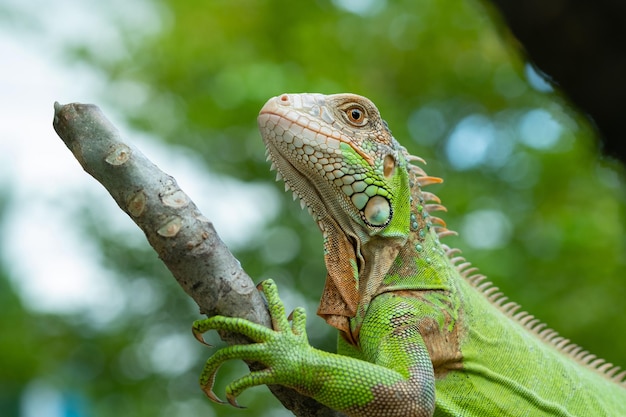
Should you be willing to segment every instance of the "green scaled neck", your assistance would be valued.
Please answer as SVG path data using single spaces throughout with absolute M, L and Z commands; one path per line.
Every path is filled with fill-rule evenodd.
M 422 191 L 422 187 L 432 184 L 443 182 L 440 178 L 430 177 L 420 168 L 414 165 L 408 165 L 411 193 L 410 230 L 408 238 L 384 280 L 380 292 L 396 290 L 427 290 L 438 289 L 445 290 L 450 289 L 454 268 L 450 263 L 445 246 L 440 243 L 439 238 L 447 235 L 456 234 L 446 229 L 444 221 L 430 214 L 431 212 L 445 210 L 440 201 L 434 194 Z M 414 161 L 421 161 L 421 159 L 409 156 L 407 159 Z
M 351 321 L 350 325 L 352 336 L 356 341 L 362 323 L 372 298 L 379 294 L 395 291 L 411 291 L 434 290 L 448 291 L 452 289 L 455 276 L 458 272 L 449 257 L 450 251 L 448 247 L 440 243 L 439 237 L 457 234 L 446 228 L 443 220 L 430 214 L 435 211 L 445 211 L 438 198 L 434 194 L 423 191 L 421 187 L 442 182 L 440 178 L 430 177 L 420 168 L 409 163 L 406 167 L 408 175 L 408 186 L 410 190 L 410 209 L 405 215 L 409 217 L 408 228 L 408 235 L 378 286 L 360 298 L 356 315 Z M 405 154 L 406 160 L 412 162 L 423 161 L 419 158 Z

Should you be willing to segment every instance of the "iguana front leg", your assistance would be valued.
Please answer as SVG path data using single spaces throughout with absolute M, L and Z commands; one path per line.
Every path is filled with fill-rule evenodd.
M 316 349 L 309 345 L 305 330 L 306 316 L 303 308 L 294 309 L 291 322 L 286 318 L 284 306 L 279 297 L 276 286 L 271 279 L 259 284 L 267 300 L 274 329 L 270 329 L 243 319 L 218 316 L 196 321 L 193 325 L 193 332 L 196 338 L 203 342 L 202 334 L 211 329 L 240 333 L 258 343 L 247 345 L 235 345 L 219 349 L 207 362 L 200 378 L 202 389 L 212 400 L 221 402 L 213 392 L 215 376 L 219 368 L 226 360 L 235 359 L 260 362 L 266 366 L 264 370 L 253 372 L 233 382 L 226 387 L 226 397 L 231 404 L 237 406 L 236 397 L 244 390 L 253 386 L 265 384 L 277 384 L 289 387 L 349 416 L 432 416 L 434 409 L 434 379 L 431 362 L 416 325 L 412 324 L 399 327 L 386 334 L 377 334 L 375 329 L 364 333 L 366 345 L 378 347 L 363 355 L 365 359 L 371 359 L 381 364 L 330 353 Z

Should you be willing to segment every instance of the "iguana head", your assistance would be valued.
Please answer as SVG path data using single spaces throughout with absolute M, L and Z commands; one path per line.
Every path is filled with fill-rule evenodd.
M 284 180 L 287 188 L 292 190 L 308 208 L 324 234 L 325 258 L 328 274 L 324 294 L 318 313 L 333 325 L 345 331 L 346 318 L 355 316 L 357 303 L 372 296 L 409 235 L 411 216 L 411 190 L 406 151 L 395 139 L 373 103 L 364 97 L 352 94 L 323 95 L 319 94 L 284 94 L 268 100 L 257 119 L 272 166 Z

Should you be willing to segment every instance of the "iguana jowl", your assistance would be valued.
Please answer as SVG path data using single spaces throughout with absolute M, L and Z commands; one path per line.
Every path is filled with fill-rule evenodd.
M 223 361 L 235 358 L 262 362 L 267 368 L 239 379 L 227 386 L 227 397 L 233 405 L 238 394 L 252 385 L 283 384 L 351 416 L 626 416 L 625 373 L 570 343 L 507 300 L 454 250 L 439 242 L 439 238 L 450 233 L 432 212 L 443 209 L 437 197 L 421 188 L 439 181 L 412 163 L 422 161 L 399 146 L 371 100 L 356 95 L 286 94 L 268 100 L 257 120 L 273 167 L 308 209 L 324 235 L 324 253 L 328 274 L 318 313 L 340 332 L 337 355 L 311 348 L 305 333 L 305 313 L 300 307 L 293 312 L 290 324 L 272 280 L 260 284 L 269 304 L 274 330 L 239 319 L 217 316 L 194 323 L 196 338 L 209 329 L 236 331 L 259 343 L 221 348 L 208 360 L 200 381 L 209 398 L 218 400 L 212 390 L 215 374 Z

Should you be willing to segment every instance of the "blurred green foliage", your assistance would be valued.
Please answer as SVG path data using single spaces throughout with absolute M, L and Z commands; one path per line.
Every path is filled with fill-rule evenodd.
M 77 43 L 68 47 L 68 60 L 89 63 L 109 78 L 100 100 L 124 113 L 133 127 L 200 155 L 210 171 L 250 182 L 273 182 L 254 119 L 267 98 L 285 92 L 355 92 L 374 100 L 399 140 L 409 151 L 428 160 L 427 173 L 445 178 L 445 185 L 432 187 L 450 211 L 443 216 L 450 228 L 462 233 L 446 242 L 457 247 L 513 300 L 569 338 L 607 360 L 625 366 L 626 326 L 624 301 L 626 294 L 626 200 L 623 168 L 601 157 L 590 123 L 568 104 L 563 95 L 544 84 L 489 6 L 471 0 L 368 2 L 318 0 L 310 2 L 234 0 L 194 1 L 154 1 L 160 29 L 138 40 L 132 26 L 116 25 L 127 51 L 116 54 Z M 129 305 L 120 319 L 102 328 L 81 317 L 32 315 L 0 278 L 2 309 L 1 333 L 12 337 L 0 346 L 0 405 L 3 416 L 17 415 L 16 400 L 30 381 L 37 378 L 66 391 L 83 395 L 85 416 L 279 415 L 280 406 L 263 387 L 245 392 L 240 401 L 249 411 L 215 405 L 204 399 L 196 384 L 201 365 L 210 352 L 198 345 L 181 350 L 194 363 L 181 369 L 158 363 L 164 338 L 179 347 L 181 338 L 191 338 L 189 323 L 199 315 L 150 249 L 98 225 L 97 212 L 87 200 L 80 202 L 84 214 L 77 223 L 100 243 L 104 265 L 119 276 L 118 286 L 134 295 L 149 294 L 149 307 L 138 309 Z M 312 344 L 333 350 L 334 334 L 314 314 L 325 276 L 320 235 L 315 225 L 288 195 L 281 195 L 278 211 L 261 230 L 251 230 L 249 242 L 235 251 L 248 273 L 257 279 L 274 277 L 291 307 L 304 302 L 309 312 Z M 241 364 L 228 364 L 218 377 L 217 394 L 223 396 L 224 385 L 246 371 Z M 262 206 L 266 201 L 250 200 L 249 205 Z M 216 224 L 218 231 L 230 225 Z

